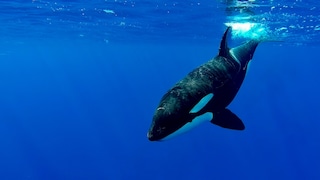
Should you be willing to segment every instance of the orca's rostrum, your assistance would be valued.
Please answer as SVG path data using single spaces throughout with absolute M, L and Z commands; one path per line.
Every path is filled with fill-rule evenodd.
M 237 47 L 229 49 L 227 45 L 227 37 L 230 27 L 228 27 L 222 38 L 218 55 L 211 60 L 190 72 L 186 77 L 177 83 L 163 96 L 157 109 L 154 115 L 152 123 L 147 136 L 150 141 L 158 141 L 167 139 L 187 131 L 200 123 L 208 121 L 222 127 L 237 130 L 245 130 L 244 124 L 236 115 L 226 108 L 235 97 L 243 81 L 247 70 L 248 64 L 252 58 L 256 48 L 260 41 L 253 39 Z

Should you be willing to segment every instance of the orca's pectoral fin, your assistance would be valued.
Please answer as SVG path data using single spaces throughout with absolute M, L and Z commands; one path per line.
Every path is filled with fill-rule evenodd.
M 244 130 L 245 128 L 245 127 L 243 123 L 239 117 L 238 117 L 228 109 L 224 109 L 224 110 L 214 113 L 214 116 L 210 123 L 212 123 L 216 125 L 221 126 L 221 127 L 236 130 Z

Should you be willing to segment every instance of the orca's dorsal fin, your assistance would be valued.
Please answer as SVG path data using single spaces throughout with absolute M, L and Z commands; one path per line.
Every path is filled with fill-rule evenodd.
M 219 56 L 226 57 L 228 55 L 229 51 L 229 49 L 227 43 L 227 37 L 228 33 L 231 28 L 232 27 L 228 27 L 223 36 L 220 44 L 219 52 Z
M 244 130 L 245 128 L 244 124 L 243 123 L 239 117 L 238 117 L 228 109 L 223 109 L 223 110 L 216 112 L 215 112 L 213 117 L 211 121 L 211 123 L 212 123 L 221 127 L 236 130 Z

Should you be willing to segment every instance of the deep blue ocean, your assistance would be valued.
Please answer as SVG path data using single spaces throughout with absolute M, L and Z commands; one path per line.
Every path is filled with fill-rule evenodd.
M 159 0 L 87 0 L 58 1 L 40 0 L 2 0 L 0 7 L 0 180 L 176 180 L 180 179 L 191 180 L 315 180 L 320 179 L 320 61 L 320 2 L 309 0 L 209 0 L 181 0 L 177 1 Z M 185 134 L 165 142 L 150 142 L 146 135 L 161 97 L 178 81 L 195 68 L 217 55 L 221 38 L 228 24 L 249 23 L 250 30 L 235 27 L 229 39 L 230 44 L 237 44 L 257 34 L 269 38 L 258 46 L 243 85 L 229 108 L 242 119 L 246 126 L 245 131 L 234 131 L 205 123 Z

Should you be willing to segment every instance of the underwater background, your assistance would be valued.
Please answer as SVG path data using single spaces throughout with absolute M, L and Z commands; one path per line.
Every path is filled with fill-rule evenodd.
M 308 0 L 269 0 L 265 1 L 253 0 L 191 0 L 179 1 L 157 0 L 153 1 L 139 0 L 45 1 L 41 0 L 17 1 L 0 1 L 0 180 L 50 180 L 75 179 L 79 180 L 106 179 L 150 179 L 154 180 L 189 179 L 211 180 L 216 179 L 252 179 L 256 180 L 283 179 L 320 179 L 320 84 L 319 80 L 320 24 L 320 2 Z M 238 94 L 229 107 L 246 125 L 245 131 L 232 131 L 207 123 L 174 139 L 162 142 L 149 142 L 146 136 L 154 112 L 163 94 L 190 71 L 214 57 L 217 53 L 222 35 L 228 25 L 233 27 L 229 45 L 240 43 L 245 39 L 257 36 L 268 39 L 258 46 L 245 80 Z

